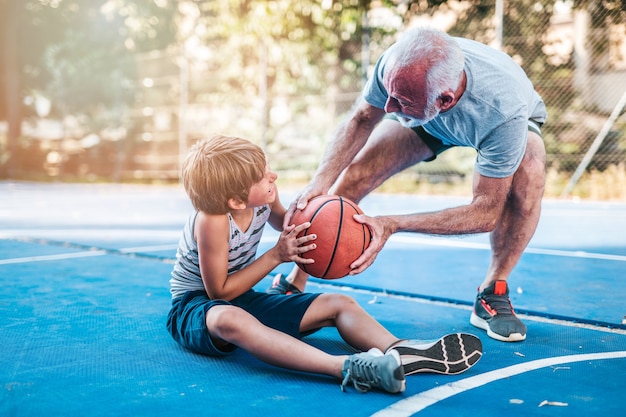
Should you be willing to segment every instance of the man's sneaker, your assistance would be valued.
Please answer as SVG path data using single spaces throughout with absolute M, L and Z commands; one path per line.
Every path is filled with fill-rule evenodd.
M 352 383 L 357 390 L 363 393 L 368 391 L 373 388 L 377 388 L 392 393 L 400 393 L 405 391 L 405 379 L 399 355 L 395 350 L 384 355 L 378 348 L 372 348 L 367 352 L 355 354 L 349 357 L 344 363 L 343 372 L 344 378 L 341 384 L 342 391 L 344 391 L 347 384 Z
M 521 341 L 525 340 L 527 328 L 525 324 L 517 318 L 514 311 L 509 298 L 509 292 L 507 282 L 503 280 L 499 280 L 485 289 L 477 295 L 470 321 L 471 324 L 486 331 L 488 336 L 494 339 L 508 342 Z
M 288 295 L 295 294 L 301 294 L 302 292 L 296 287 L 287 281 L 285 277 L 281 274 L 277 274 L 274 278 L 272 283 L 270 287 L 266 291 L 266 293 L 271 294 L 284 294 Z
M 482 344 L 479 338 L 471 334 L 457 333 L 447 335 L 435 341 L 404 340 L 397 343 L 388 348 L 387 352 L 395 350 L 399 353 L 404 370 L 406 376 L 418 373 L 458 374 L 465 371 L 478 362 L 482 355 Z

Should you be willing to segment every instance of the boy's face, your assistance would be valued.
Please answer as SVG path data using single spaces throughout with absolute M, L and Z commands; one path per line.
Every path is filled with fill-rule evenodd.
M 272 204 L 275 200 L 277 195 L 276 190 L 275 182 L 277 178 L 277 174 L 270 170 L 269 166 L 266 166 L 265 174 L 262 179 L 251 187 L 248 196 L 248 207 L 258 207 L 267 204 Z

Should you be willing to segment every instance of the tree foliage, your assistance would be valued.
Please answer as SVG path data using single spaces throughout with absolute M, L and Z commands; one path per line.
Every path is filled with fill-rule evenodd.
M 349 106 L 366 72 L 380 53 L 394 41 L 396 34 L 421 17 L 446 13 L 454 17 L 449 33 L 489 43 L 495 39 L 494 22 L 495 2 L 431 0 L 232 0 L 0 0 L 0 50 L 3 76 L 0 85 L 0 119 L 9 121 L 9 148 L 17 141 L 22 118 L 34 115 L 35 109 L 30 98 L 40 94 L 52 100 L 52 116 L 75 115 L 93 131 L 117 124 L 131 123 L 124 119 L 139 97 L 148 101 L 149 92 L 141 89 L 140 83 L 145 74 L 177 63 L 145 62 L 138 57 L 150 50 L 169 50 L 168 56 L 185 55 L 195 74 L 202 73 L 203 77 L 191 77 L 188 91 L 190 103 L 244 110 L 264 108 L 265 127 L 274 128 L 271 111 L 276 100 L 285 99 L 293 113 L 305 113 L 309 106 L 306 96 L 325 96 L 334 106 L 343 93 Z M 553 60 L 547 51 L 549 21 L 553 13 L 554 0 L 505 0 L 504 4 L 503 49 L 521 63 L 546 100 L 565 109 L 571 101 L 572 59 Z M 626 0 L 572 0 L 574 7 L 587 10 L 591 16 L 593 35 L 600 41 L 592 43 L 596 56 L 601 56 L 609 46 L 606 40 L 607 23 L 626 22 Z M 182 86 L 175 86 L 152 94 L 161 94 L 176 106 Z M 593 60 L 594 69 L 602 71 L 605 60 Z M 177 81 L 170 71 L 168 75 L 172 84 Z M 336 113 L 347 111 L 342 106 Z
M 130 103 L 133 99 L 132 85 L 135 79 L 135 67 L 134 54 L 141 51 L 164 47 L 174 39 L 176 29 L 173 23 L 171 3 L 166 0 L 5 0 L 0 4 L 5 25 L 0 33 L 0 45 L 16 45 L 20 48 L 6 48 L 3 60 L 6 64 L 0 92 L 4 106 L 0 112 L 0 118 L 7 119 L 10 126 L 20 126 L 22 114 L 27 116 L 35 111 L 30 107 L 25 107 L 23 113 L 13 113 L 12 118 L 6 111 L 12 106 L 22 106 L 26 98 L 37 92 L 51 99 L 53 113 L 82 114 L 89 120 L 95 121 L 98 114 L 96 110 Z M 9 141 L 17 140 L 14 134 L 9 136 Z M 19 134 L 19 128 L 12 130 Z
M 326 75 L 329 68 L 344 64 L 348 67 L 355 58 L 354 49 L 359 50 L 361 39 L 361 18 L 370 1 L 356 0 L 343 2 L 308 0 L 303 1 L 279 0 L 270 1 L 262 0 L 199 0 L 193 1 L 183 1 L 186 18 L 193 20 L 193 29 L 186 33 L 187 37 L 198 36 L 209 49 L 213 73 L 221 82 L 216 83 L 216 87 L 226 90 L 236 86 L 246 91 L 255 91 L 258 87 L 258 71 L 260 61 L 265 59 L 268 69 L 267 80 L 270 90 L 275 83 L 289 83 L 292 91 L 302 94 L 308 91 L 319 91 L 321 82 L 327 83 Z

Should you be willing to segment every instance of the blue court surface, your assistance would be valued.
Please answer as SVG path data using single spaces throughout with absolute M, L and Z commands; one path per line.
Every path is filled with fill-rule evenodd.
M 241 350 L 228 357 L 215 360 L 182 350 L 164 329 L 170 302 L 168 283 L 178 238 L 191 208 L 181 186 L 46 184 L 0 182 L 0 345 L 0 416 L 445 416 L 625 416 L 626 401 L 626 203 L 544 200 L 542 218 L 537 232 L 510 279 L 511 297 L 516 310 L 529 327 L 527 341 L 509 344 L 493 340 L 469 324 L 470 308 L 489 261 L 488 237 L 441 238 L 408 234 L 394 235 L 371 268 L 358 276 L 332 281 L 310 280 L 307 291 L 348 293 L 398 337 L 432 339 L 451 332 L 470 332 L 482 338 L 484 357 L 471 370 L 457 376 L 417 375 L 407 377 L 407 392 L 396 396 L 377 391 L 361 394 L 350 388 L 343 394 L 336 379 L 299 373 L 268 366 Z M 360 204 L 367 215 L 435 210 L 466 202 L 462 197 L 371 195 Z M 335 330 L 326 329 L 304 339 L 334 354 L 351 352 Z M 278 235 L 268 227 L 264 234 L 262 251 L 270 247 Z M 283 193 L 282 199 L 287 205 L 296 193 Z M 270 284 L 270 276 L 258 285 L 261 292 Z M 287 272 L 292 266 L 283 264 L 276 272 Z

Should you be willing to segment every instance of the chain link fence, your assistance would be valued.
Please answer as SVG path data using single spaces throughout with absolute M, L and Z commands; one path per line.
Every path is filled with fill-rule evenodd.
M 546 190 L 548 196 L 576 195 L 593 198 L 626 198 L 626 121 L 623 115 L 623 98 L 626 93 L 626 31 L 621 11 L 594 7 L 574 9 L 564 2 L 561 8 L 555 8 L 536 33 L 514 33 L 504 27 L 500 48 L 513 56 L 525 69 L 546 102 L 549 110 L 549 119 L 543 129 L 548 155 L 549 183 Z M 194 71 L 195 62 L 189 65 L 189 102 L 179 109 L 184 115 L 186 140 L 183 149 L 196 139 L 212 131 L 243 136 L 256 141 L 265 148 L 274 169 L 278 170 L 284 180 L 304 183 L 310 178 L 337 123 L 345 117 L 358 97 L 364 80 L 362 68 L 371 69 L 376 59 L 395 38 L 387 37 L 349 45 L 340 53 L 354 57 L 349 62 L 365 63 L 360 67 L 319 60 L 318 69 L 328 83 L 319 85 L 317 90 L 301 94 L 285 84 L 275 83 L 269 89 L 259 80 L 259 94 L 252 96 L 234 91 L 226 96 L 195 91 L 207 73 Z M 392 190 L 421 190 L 431 192 L 447 192 L 459 183 L 467 193 L 476 152 L 466 149 L 451 149 L 431 163 L 419 164 L 403 173 L 395 183 L 382 188 Z M 482 36 L 450 32 L 454 34 L 486 41 Z M 260 68 L 256 76 L 266 74 L 271 68 Z
M 472 8 L 455 10 L 449 5 L 446 16 L 455 15 L 454 24 L 437 14 L 420 12 L 421 2 L 405 2 L 410 5 L 394 28 L 377 31 L 376 25 L 393 21 L 385 7 L 369 10 L 361 32 L 344 42 L 339 50 L 327 51 L 320 47 L 318 55 L 299 55 L 297 46 L 286 52 L 285 41 L 270 38 L 260 39 L 253 49 L 232 50 L 232 56 L 202 57 L 181 47 L 137 56 L 139 99 L 136 106 L 125 118 L 131 121 L 123 139 L 109 143 L 105 156 L 93 149 L 80 155 L 83 159 L 66 165 L 61 171 L 69 174 L 73 169 L 82 176 L 103 175 L 106 170 L 116 170 L 109 175 L 116 180 L 177 181 L 181 160 L 190 145 L 199 138 L 214 132 L 245 137 L 261 145 L 266 151 L 273 168 L 279 172 L 282 181 L 303 185 L 314 173 L 335 127 L 346 116 L 357 99 L 365 79 L 378 57 L 404 28 L 416 24 L 435 26 L 456 36 L 472 38 L 502 49 L 514 57 L 526 71 L 548 106 L 549 118 L 543 129 L 548 156 L 547 196 L 571 195 L 599 199 L 626 199 L 626 120 L 623 109 L 626 96 L 626 20 L 623 7 L 609 7 L 622 2 L 533 2 L 519 0 L 504 2 L 501 18 L 493 14 L 493 5 L 482 19 L 483 29 L 477 29 L 463 16 L 479 7 L 470 2 L 458 2 Z M 470 192 L 475 152 L 469 149 L 453 148 L 431 163 L 418 164 L 383 186 L 382 190 L 425 192 Z M 230 39 L 220 39 L 221 45 L 211 45 L 216 50 L 228 50 Z M 221 75 L 237 70 L 237 83 Z

